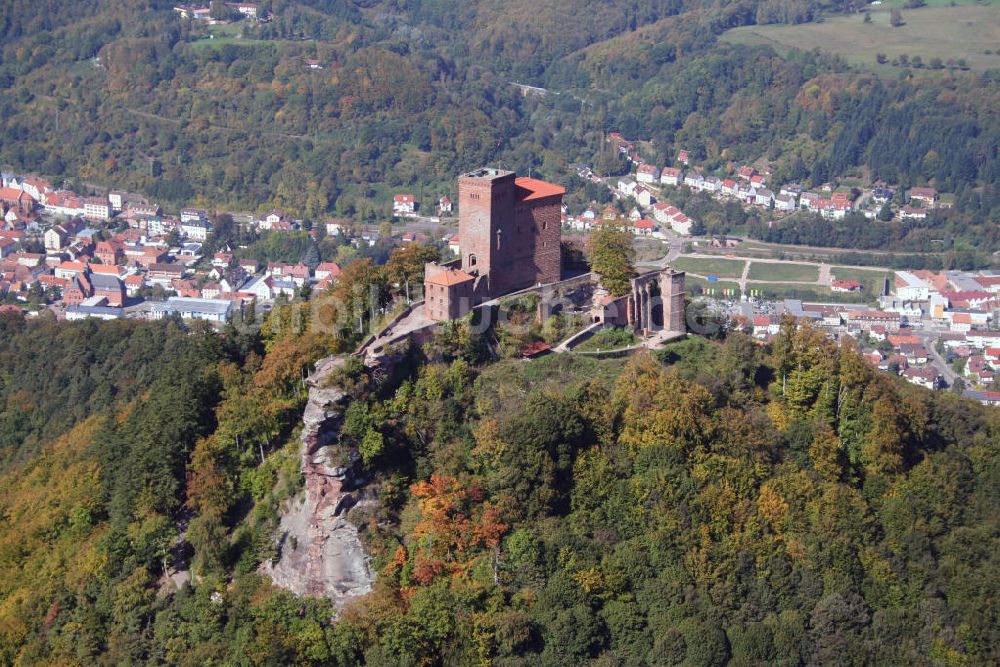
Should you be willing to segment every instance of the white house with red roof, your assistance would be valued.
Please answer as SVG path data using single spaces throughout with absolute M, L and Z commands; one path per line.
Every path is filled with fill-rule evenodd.
M 651 236 L 657 227 L 654 221 L 646 218 L 634 221 L 633 228 L 633 233 L 637 236 Z
M 835 292 L 860 292 L 863 286 L 862 282 L 851 280 L 835 280 L 831 282 L 831 290 Z
M 408 217 L 415 217 L 416 213 L 416 202 L 415 195 L 403 193 L 404 194 L 396 194 L 393 199 L 393 213 L 395 216 Z
M 334 262 L 322 262 L 315 267 L 314 275 L 317 280 L 324 280 L 330 278 L 335 278 L 339 276 L 341 272 L 340 266 Z
M 675 186 L 680 185 L 682 178 L 682 173 L 681 169 L 672 167 L 666 167 L 662 169 L 660 177 L 660 183 L 664 185 Z
M 657 166 L 650 164 L 642 164 L 637 169 L 636 176 L 636 180 L 641 183 L 654 183 L 659 181 L 660 177 L 660 170 Z

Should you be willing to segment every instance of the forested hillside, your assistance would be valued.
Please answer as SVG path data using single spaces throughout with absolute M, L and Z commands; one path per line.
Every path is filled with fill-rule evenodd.
M 334 379 L 351 395 L 340 439 L 342 448 L 360 447 L 379 507 L 348 514 L 360 528 L 378 574 L 375 592 L 352 603 L 333 621 L 329 602 L 295 597 L 270 585 L 256 567 L 277 554 L 274 538 L 279 503 L 299 489 L 296 431 L 304 399 L 302 372 L 337 344 L 298 319 L 291 304 L 275 311 L 260 328 L 181 332 L 174 323 L 65 325 L 5 321 L 25 353 L 50 354 L 53 341 L 88 335 L 95 354 L 77 361 L 80 376 L 100 370 L 109 348 L 139 347 L 152 331 L 167 340 L 172 356 L 136 372 L 135 386 L 47 430 L 31 432 L 37 453 L 7 467 L 0 483 L 0 664 L 630 665 L 987 664 L 997 661 L 1000 530 L 1000 413 L 953 395 L 926 391 L 873 371 L 851 347 L 838 348 L 814 331 L 787 326 L 766 349 L 737 333 L 720 342 L 693 338 L 629 360 L 596 360 L 561 354 L 529 362 L 490 360 L 485 343 L 459 322 L 412 356 L 391 381 L 378 382 L 359 365 L 350 365 Z M 6 379 L 17 361 L 6 355 L 0 361 Z
M 197 203 L 260 210 L 275 206 L 312 220 L 333 213 L 374 220 L 385 213 L 387 187 L 427 188 L 432 192 L 448 192 L 455 173 L 492 161 L 574 185 L 573 162 L 600 163 L 605 133 L 613 130 L 643 141 L 649 159 L 670 164 L 681 146 L 710 170 L 732 161 L 770 160 L 776 179 L 798 179 L 810 185 L 850 174 L 906 185 L 933 183 L 940 191 L 955 192 L 959 235 L 973 240 L 997 221 L 998 73 L 926 72 L 890 80 L 852 69 L 832 55 L 793 52 L 782 58 L 768 48 L 720 44 L 717 37 L 728 28 L 759 22 L 800 22 L 849 5 L 765 1 L 520 2 L 263 2 L 273 21 L 208 28 L 174 14 L 171 2 L 147 2 L 7 3 L 3 7 L 0 121 L 4 134 L 0 162 L 74 183 L 78 187 L 131 187 L 167 203 Z M 550 88 L 547 97 L 522 97 L 511 80 Z

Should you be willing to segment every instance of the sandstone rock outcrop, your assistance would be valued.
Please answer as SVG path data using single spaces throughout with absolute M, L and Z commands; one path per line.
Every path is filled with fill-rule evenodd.
M 309 379 L 309 399 L 303 415 L 301 467 L 305 482 L 305 492 L 290 501 L 283 511 L 279 529 L 279 557 L 260 568 L 278 585 L 300 595 L 327 596 L 339 607 L 351 598 L 367 594 L 371 589 L 374 577 L 356 527 L 345 516 L 356 504 L 371 502 L 364 499 L 358 456 L 355 452 L 347 452 L 337 445 L 337 437 L 348 398 L 339 388 L 325 386 L 327 377 L 346 360 L 342 357 L 329 357 L 317 363 L 315 372 Z

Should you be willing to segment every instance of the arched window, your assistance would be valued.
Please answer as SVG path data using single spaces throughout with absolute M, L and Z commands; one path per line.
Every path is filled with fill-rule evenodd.
M 468 265 L 471 267 L 476 266 L 476 257 L 473 253 L 468 256 Z

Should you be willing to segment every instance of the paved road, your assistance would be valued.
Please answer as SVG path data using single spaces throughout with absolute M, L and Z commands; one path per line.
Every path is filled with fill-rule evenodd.
M 938 338 L 938 332 L 919 332 L 919 336 L 932 359 L 934 365 L 941 374 L 949 387 L 954 385 L 955 381 L 959 376 L 940 354 L 936 349 L 935 344 Z

